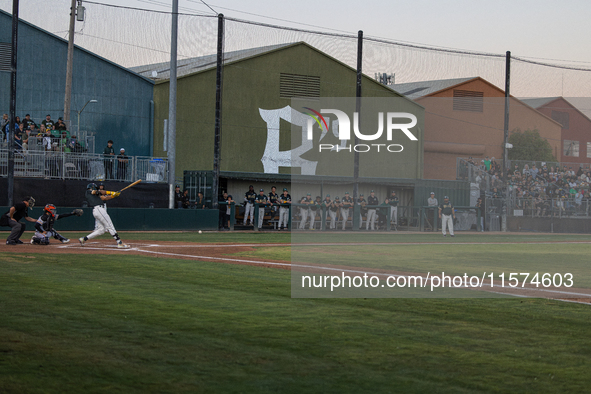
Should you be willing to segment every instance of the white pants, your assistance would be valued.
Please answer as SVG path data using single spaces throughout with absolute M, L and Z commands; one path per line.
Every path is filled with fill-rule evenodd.
M 243 225 L 246 225 L 248 216 L 250 216 L 250 223 L 253 224 L 254 222 L 254 204 L 250 203 L 247 203 L 245 207 L 244 219 L 243 220 Z
M 279 219 L 278 228 L 286 227 L 287 228 L 288 227 L 289 219 L 289 207 L 280 207 L 279 210 Z
M 329 216 L 331 220 L 330 227 L 330 229 L 335 229 L 336 227 L 337 211 L 334 211 L 329 209 L 328 212 Z
M 113 237 L 117 233 L 111 220 L 111 219 L 106 210 L 103 206 L 95 206 L 93 209 L 93 215 L 95 219 L 95 228 L 93 232 L 87 236 L 88 240 L 99 236 L 105 233 L 105 232 L 109 232 Z
M 360 213 L 359 222 L 359 228 L 361 229 L 363 226 L 363 215 L 364 214 Z M 369 218 L 369 216 L 368 216 L 369 214 L 367 214 L 367 218 Z
M 343 209 L 345 208 L 341 208 L 342 225 L 342 229 L 345 230 L 346 223 L 348 219 L 349 215 L 349 208 Z
M 314 229 L 315 219 L 316 221 L 316 215 L 317 211 L 310 208 L 308 214 L 310 218 L 310 229 Z
M 453 226 L 453 222 L 452 215 L 448 215 L 442 214 L 442 231 L 443 235 L 446 235 L 446 226 L 450 227 L 449 228 L 450 235 L 454 236 Z
M 391 218 L 390 216 L 391 223 L 393 223 L 397 224 L 397 206 L 391 206 Z
M 265 208 L 259 208 L 258 227 L 260 229 L 262 227 L 263 221 L 265 214 Z
M 371 230 L 375 230 L 376 210 L 377 209 L 368 209 L 366 224 L 366 230 L 369 230 L 371 224 Z
M 308 208 L 304 207 L 302 207 L 300 208 L 300 212 L 301 220 L 299 225 L 299 229 L 304 229 L 307 221 L 308 215 Z

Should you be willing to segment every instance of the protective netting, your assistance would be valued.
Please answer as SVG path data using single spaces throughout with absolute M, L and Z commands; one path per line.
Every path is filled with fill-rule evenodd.
M 136 8 L 108 5 L 86 0 L 83 4 L 86 9 L 85 21 L 76 23 L 76 44 L 126 67 L 131 67 L 169 61 L 171 16 L 169 11 L 150 11 Z M 505 53 L 495 54 L 417 45 L 367 35 L 364 40 L 363 61 L 363 73 L 373 76 L 377 73 L 394 74 L 394 83 L 471 77 L 479 76 L 500 88 L 504 89 L 505 67 Z M 259 47 L 303 41 L 352 67 L 357 67 L 357 35 L 317 31 L 305 24 L 302 29 L 227 18 L 225 34 L 225 52 L 229 52 Z M 556 96 L 575 97 L 586 96 L 591 86 L 591 67 L 588 63 L 538 59 L 520 57 L 518 53 L 513 53 L 511 80 L 511 94 L 517 97 L 545 97 Z M 184 59 L 215 54 L 217 35 L 217 19 L 211 10 L 200 13 L 181 7 L 179 16 L 178 57 Z M 35 0 L 20 3 L 20 17 L 25 20 L 63 38 L 67 38 L 70 1 L 66 0 L 45 1 Z M 12 0 L 0 0 L 0 8 L 8 12 L 12 9 Z M 165 10 L 165 4 L 159 3 Z

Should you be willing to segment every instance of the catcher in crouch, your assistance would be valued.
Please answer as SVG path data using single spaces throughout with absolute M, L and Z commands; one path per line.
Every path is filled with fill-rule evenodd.
M 129 248 L 129 245 L 124 244 L 121 240 L 115 229 L 110 217 L 105 208 L 105 202 L 119 196 L 121 192 L 102 191 L 104 190 L 99 191 L 97 185 L 93 183 L 87 185 L 85 196 L 88 203 L 93 209 L 93 215 L 95 219 L 95 228 L 93 232 L 87 236 L 78 239 L 82 246 L 87 241 L 103 234 L 108 231 L 117 242 L 117 247 L 125 249 Z
M 56 207 L 52 204 L 47 204 L 44 208 L 43 213 L 37 220 L 35 223 L 35 227 L 36 231 L 31 240 L 31 244 L 48 245 L 50 244 L 49 237 L 53 237 L 63 243 L 68 243 L 71 241 L 64 237 L 54 229 L 54 225 L 55 221 L 74 215 L 81 216 L 84 212 L 80 209 L 76 209 L 70 213 L 56 214 Z

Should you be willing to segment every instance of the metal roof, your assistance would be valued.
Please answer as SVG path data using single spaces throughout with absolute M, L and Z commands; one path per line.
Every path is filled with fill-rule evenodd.
M 525 103 L 534 108 L 537 109 L 548 103 L 557 99 L 561 97 L 546 97 L 544 98 L 521 98 L 520 100 Z
M 217 58 L 217 54 L 203 56 L 186 59 L 179 59 L 177 62 L 177 78 L 208 69 L 216 67 Z M 168 80 L 170 77 L 170 62 L 161 62 L 152 64 L 133 67 L 129 68 L 133 71 L 145 77 L 156 81 L 161 80 Z M 224 63 L 237 61 L 278 49 L 289 46 L 295 43 L 288 43 L 269 46 L 252 48 L 236 51 L 224 53 Z M 156 72 L 156 76 L 153 76 L 153 72 Z
M 397 92 L 413 100 L 448 88 L 477 78 L 478 77 L 471 77 L 469 78 L 462 78 L 426 81 L 422 81 L 389 85 L 393 89 Z

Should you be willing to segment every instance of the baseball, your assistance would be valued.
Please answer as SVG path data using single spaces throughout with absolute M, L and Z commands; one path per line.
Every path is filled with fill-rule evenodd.
M 199 234 L 202 234 L 202 230 L 199 230 Z

